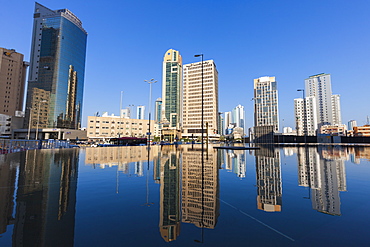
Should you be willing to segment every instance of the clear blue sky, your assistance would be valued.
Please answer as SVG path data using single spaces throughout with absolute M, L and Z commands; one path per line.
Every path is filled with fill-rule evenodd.
M 341 94 L 342 122 L 346 123 L 353 118 L 359 125 L 366 124 L 366 116 L 370 114 L 370 78 L 368 74 L 370 67 L 370 0 L 345 1 L 341 0 L 232 0 L 225 1 L 215 0 L 166 0 L 154 1 L 144 0 L 118 1 L 46 0 L 39 2 L 52 10 L 67 8 L 79 17 L 88 33 L 88 40 L 83 112 L 83 125 L 86 126 L 86 118 L 96 112 L 108 112 L 118 114 L 120 101 L 120 91 L 124 91 L 123 98 L 123 107 L 130 105 L 148 105 L 149 87 L 144 81 L 153 78 L 159 81 L 153 87 L 153 100 L 161 96 L 162 64 L 163 55 L 168 49 L 172 48 L 180 51 L 184 64 L 199 61 L 192 55 L 203 52 L 205 59 L 214 59 L 219 73 L 219 111 L 229 111 L 240 103 L 245 106 L 247 127 L 253 126 L 253 79 L 263 76 L 276 76 L 279 94 L 280 125 L 294 127 L 293 99 L 301 96 L 297 89 L 304 88 L 304 80 L 309 76 L 320 73 L 331 73 L 333 94 Z M 29 61 L 33 20 L 34 1 L 24 0 L 0 0 L 1 11 L 0 22 L 2 29 L 0 36 L 0 47 L 13 48 L 25 55 L 25 59 Z

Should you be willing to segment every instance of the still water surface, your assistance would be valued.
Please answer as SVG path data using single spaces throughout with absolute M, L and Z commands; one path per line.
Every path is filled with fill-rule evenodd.
M 0 246 L 217 246 L 370 246 L 369 228 L 370 224 L 370 148 L 323 147 L 305 148 L 271 148 L 265 147 L 255 151 L 235 150 L 217 150 L 210 147 L 202 153 L 200 146 L 183 145 L 178 147 L 172 146 L 154 146 L 149 150 L 145 147 L 123 147 L 47 150 L 33 150 L 0 156 Z

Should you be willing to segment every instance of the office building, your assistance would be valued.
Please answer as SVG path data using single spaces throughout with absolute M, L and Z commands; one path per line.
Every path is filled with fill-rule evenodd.
M 179 52 L 170 48 L 166 53 L 164 57 L 163 63 L 162 86 L 162 120 L 164 127 L 180 129 L 181 118 L 182 108 L 182 101 L 181 103 L 182 95 L 182 58 Z
M 155 114 L 154 118 L 156 123 L 160 123 L 161 122 L 162 112 L 162 100 L 163 99 L 159 98 L 155 101 Z
M 102 140 L 107 138 L 126 137 L 146 137 L 146 133 L 148 132 L 149 120 L 137 119 L 125 119 L 118 116 L 113 115 L 108 115 L 108 113 L 104 113 L 101 117 L 95 116 L 88 116 L 87 131 L 87 136 L 89 139 Z M 157 133 L 158 125 L 154 123 L 154 120 L 151 120 L 150 132 Z
M 315 129 L 320 129 L 321 126 L 326 125 L 334 125 L 341 124 L 341 120 L 340 99 L 339 95 L 332 95 L 331 78 L 331 74 L 320 74 L 311 76 L 305 80 L 305 97 L 313 97 L 316 102 L 317 128 Z
M 140 119 L 141 120 L 145 119 L 145 106 L 137 106 L 137 119 Z
M 357 126 L 357 121 L 355 120 L 350 120 L 348 123 L 348 130 L 352 131 L 353 130 L 355 129 L 353 128 Z
M 235 127 L 239 127 L 243 129 L 243 133 L 244 132 L 245 120 L 245 115 L 244 106 L 243 106 L 239 104 L 239 105 L 235 107 L 232 111 L 232 122 L 235 123 Z
M 232 130 L 231 126 L 229 125 L 232 123 L 231 116 L 231 112 L 224 112 L 224 134 L 229 135 L 227 134 L 231 134 Z
M 203 61 L 203 79 L 202 76 L 202 63 L 198 62 L 184 65 L 183 104 L 183 136 L 190 137 L 200 137 L 202 134 L 202 92 L 203 94 L 203 121 L 204 137 L 215 138 L 219 138 L 218 125 L 218 72 L 215 64 L 213 60 Z M 202 90 L 202 82 L 203 84 L 203 93 Z
M 27 92 L 25 128 L 29 127 L 29 120 L 31 119 L 30 128 L 54 128 L 77 129 L 81 128 L 81 118 L 83 97 L 85 64 L 87 33 L 82 27 L 82 23 L 72 12 L 67 9 L 52 10 L 38 3 L 35 3 L 33 30 Z
M 4 114 L 10 116 L 19 116 L 20 112 L 23 111 L 23 103 L 25 86 L 26 72 L 29 63 L 23 61 L 24 55 L 17 52 L 13 49 L 0 48 L 0 114 Z
M 315 97 L 307 97 L 304 99 L 300 98 L 296 99 L 294 99 L 294 109 L 296 124 L 297 135 L 304 136 L 302 135 L 314 136 L 316 135 L 317 125 L 316 102 Z

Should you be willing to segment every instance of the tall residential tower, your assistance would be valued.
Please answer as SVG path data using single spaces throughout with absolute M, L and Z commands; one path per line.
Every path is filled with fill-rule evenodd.
M 29 74 L 28 80 L 26 122 L 24 127 L 28 127 L 28 120 L 31 119 L 31 129 L 37 126 L 41 128 L 57 128 L 78 129 L 81 125 L 81 119 L 83 95 L 87 32 L 82 28 L 82 23 L 72 12 L 67 9 L 51 10 L 36 2 L 35 6 Z

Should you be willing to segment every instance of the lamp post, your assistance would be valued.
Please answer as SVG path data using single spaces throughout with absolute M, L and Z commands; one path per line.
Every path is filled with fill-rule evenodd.
M 204 124 L 204 86 L 203 79 L 204 81 L 203 74 L 203 54 L 196 54 L 198 55 L 194 55 L 194 57 L 201 57 L 201 133 L 201 139 L 202 149 L 203 151 L 203 146 L 204 146 L 203 142 Z
M 152 84 L 157 82 L 157 80 L 154 80 L 153 78 L 149 80 L 143 80 L 148 83 L 149 83 L 150 88 L 149 97 L 149 105 L 148 103 L 149 107 L 149 129 L 147 134 L 148 136 L 148 146 L 150 146 L 151 127 L 151 102 L 152 88 Z
M 307 127 L 307 123 L 306 119 L 307 121 L 306 112 L 306 107 L 305 90 L 303 89 L 299 89 L 296 91 L 300 91 L 302 92 L 303 104 L 303 126 L 304 142 L 306 143 Z
M 38 113 L 37 122 L 36 131 L 36 135 L 35 140 L 38 140 L 38 131 L 39 125 L 40 109 L 41 103 L 44 103 L 48 101 L 45 100 L 41 100 L 40 102 L 39 100 L 38 107 Z

